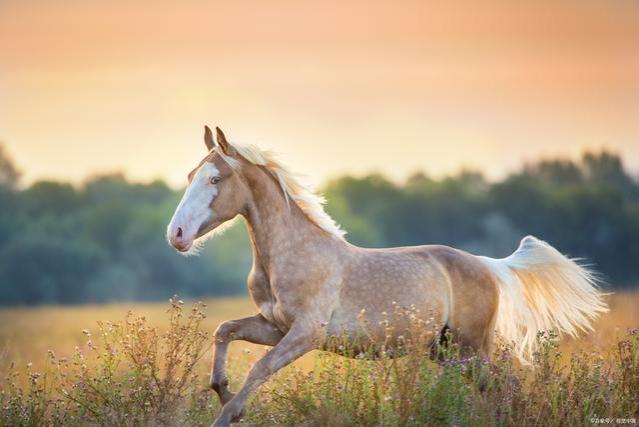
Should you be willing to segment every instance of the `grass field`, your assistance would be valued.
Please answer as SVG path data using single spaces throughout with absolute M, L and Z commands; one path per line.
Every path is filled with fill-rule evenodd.
M 564 422 L 591 420 L 596 416 L 636 420 L 639 409 L 637 350 L 626 359 L 620 358 L 620 343 L 628 339 L 628 331 L 639 326 L 639 293 L 622 292 L 608 296 L 611 311 L 595 322 L 595 331 L 577 339 L 563 338 L 557 349 L 551 344 L 539 365 L 553 363 L 533 371 L 508 364 L 509 374 L 504 373 L 505 365 L 498 370 L 502 376 L 494 387 L 495 399 L 510 399 L 511 414 L 497 413 L 490 409 L 490 392 L 469 391 L 474 381 L 471 367 L 466 367 L 451 373 L 431 362 L 414 362 L 436 373 L 436 377 L 407 380 L 407 373 L 398 368 L 404 363 L 409 366 L 412 362 L 379 362 L 357 361 L 311 353 L 271 380 L 254 401 L 245 422 L 252 424 L 272 423 L 322 425 L 327 423 L 344 425 L 499 424 L 543 425 L 548 419 L 533 418 L 529 410 L 550 411 L 553 420 Z M 128 311 L 144 317 L 143 326 L 164 331 L 172 326 L 167 313 L 168 303 L 121 303 L 101 306 L 10 308 L 0 310 L 0 370 L 12 373 L 3 384 L 4 425 L 21 421 L 30 425 L 44 420 L 56 424 L 50 414 L 60 411 L 71 414 L 62 424 L 86 423 L 117 424 L 123 419 L 90 413 L 91 405 L 108 406 L 109 398 L 101 402 L 75 402 L 73 411 L 56 402 L 63 387 L 50 380 L 47 386 L 33 379 L 33 371 L 39 375 L 51 370 L 51 349 L 57 359 L 75 360 L 77 348 L 87 352 L 86 364 L 105 369 L 106 358 L 95 359 L 87 349 L 87 340 L 101 335 L 96 321 L 117 321 L 123 319 Z M 190 424 L 205 424 L 213 419 L 217 404 L 209 392 L 203 393 L 209 366 L 212 333 L 220 322 L 252 314 L 255 310 L 248 298 L 225 298 L 205 301 L 204 318 L 199 327 L 202 348 L 192 369 L 194 386 L 175 391 L 175 398 L 189 403 L 191 410 L 181 409 L 167 418 L 154 418 L 153 408 L 137 408 L 134 400 L 130 402 L 131 420 L 138 419 L 141 423 Z M 250 365 L 266 348 L 238 341 L 231 348 L 232 384 L 236 387 Z M 432 407 L 425 414 L 423 401 L 416 407 L 415 392 L 423 386 L 429 399 L 446 402 L 445 407 Z M 589 386 L 594 399 L 590 409 L 579 408 L 579 414 L 571 413 L 570 405 L 577 399 L 582 403 Z M 119 378 L 121 367 L 135 371 L 136 367 L 118 358 L 119 368 L 113 367 L 112 378 Z M 70 368 L 77 379 L 97 375 L 89 371 L 79 373 Z M 622 389 L 612 389 L 610 381 L 629 381 Z M 606 405 L 596 399 L 599 392 L 600 399 L 618 398 L 617 404 Z M 387 378 L 373 381 L 375 369 L 384 371 Z M 568 390 L 550 390 L 553 378 Z M 154 342 L 147 337 L 137 337 L 142 345 L 152 346 Z M 618 396 L 622 393 L 637 392 L 628 402 Z M 146 381 L 141 367 L 135 381 Z M 12 419 L 6 416 L 9 407 L 16 411 Z M 402 387 L 412 389 L 411 396 L 403 394 Z M 556 393 L 557 402 L 545 402 Z M 169 366 L 167 362 L 157 368 L 162 370 Z M 544 382 L 538 376 L 551 375 Z M 396 399 L 405 406 L 393 406 Z M 353 387 L 347 393 L 344 388 L 349 384 Z M 142 405 L 153 406 L 147 399 Z M 531 407 L 517 409 L 517 404 Z M 463 394 L 462 403 L 455 399 Z M 35 387 L 35 396 L 28 394 Z M 605 394 L 601 387 L 610 388 Z M 338 377 L 344 384 L 335 383 Z

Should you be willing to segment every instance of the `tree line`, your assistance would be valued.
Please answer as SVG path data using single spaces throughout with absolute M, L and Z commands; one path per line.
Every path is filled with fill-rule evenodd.
M 250 268 L 251 254 L 245 227 L 241 222 L 209 242 L 197 257 L 181 257 L 166 243 L 165 229 L 182 192 L 173 190 L 160 180 L 145 184 L 129 182 L 121 173 L 91 177 L 79 186 L 53 181 L 38 181 L 26 187 L 20 186 L 18 169 L 0 147 L 0 305 L 102 302 L 121 300 L 158 300 L 178 293 L 185 298 L 245 293 L 246 276 Z M 634 264 L 639 258 L 639 183 L 624 169 L 620 156 L 605 152 L 584 154 L 579 161 L 562 159 L 544 160 L 527 165 L 500 181 L 490 182 L 476 171 L 463 171 L 453 176 L 435 180 L 423 173 L 414 174 L 402 183 L 395 183 L 379 173 L 361 177 L 343 176 L 330 181 L 321 189 L 328 199 L 327 211 L 348 231 L 347 239 L 355 244 L 372 247 L 430 244 L 447 244 L 478 254 L 500 257 L 510 254 L 524 235 L 531 234 L 548 241 L 563 252 L 591 263 L 612 287 L 630 287 L 639 283 L 639 268 Z

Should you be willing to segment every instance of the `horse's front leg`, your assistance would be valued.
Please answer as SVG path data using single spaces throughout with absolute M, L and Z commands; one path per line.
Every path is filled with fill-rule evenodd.
M 250 395 L 262 384 L 267 380 L 270 375 L 317 347 L 318 330 L 314 328 L 310 322 L 296 322 L 278 344 L 261 359 L 256 363 L 249 373 L 246 381 L 241 389 L 222 409 L 220 414 L 214 423 L 213 427 L 227 426 L 236 421 L 242 416 L 244 408 Z
M 226 373 L 226 358 L 229 344 L 235 340 L 242 340 L 257 344 L 264 345 L 275 346 L 284 336 L 280 330 L 266 320 L 261 314 L 241 319 L 226 321 L 219 325 L 215 333 L 215 345 L 210 382 L 211 388 L 215 390 L 219 397 L 223 406 L 235 396 L 228 389 L 228 379 Z

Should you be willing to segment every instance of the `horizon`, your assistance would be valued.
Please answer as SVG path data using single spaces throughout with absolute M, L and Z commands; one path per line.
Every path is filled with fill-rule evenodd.
M 443 5 L 412 1 L 397 5 L 387 1 L 339 3 L 320 6 L 284 0 L 276 8 L 258 2 L 218 3 L 192 1 L 179 5 L 150 3 L 77 4 L 68 1 L 33 4 L 9 0 L 0 4 L 0 137 L 28 183 L 43 178 L 78 183 L 91 175 L 120 171 L 137 183 L 159 178 L 175 188 L 185 185 L 184 172 L 203 156 L 202 125 L 220 126 L 232 142 L 251 143 L 276 152 L 314 187 L 344 173 L 359 176 L 375 170 L 398 182 L 418 170 L 439 178 L 465 169 L 481 170 L 490 179 L 498 179 L 540 158 L 568 157 L 574 160 L 584 151 L 610 150 L 621 155 L 629 171 L 639 171 L 639 55 L 639 3 L 619 0 L 604 3 L 563 1 L 552 5 L 494 0 L 479 6 L 469 1 Z
M 575 156 L 542 157 L 527 160 L 498 176 L 490 176 L 483 170 L 462 165 L 457 169 L 437 174 L 433 174 L 424 169 L 415 169 L 407 171 L 404 176 L 389 175 L 383 171 L 373 169 L 356 173 L 347 172 L 326 177 L 321 180 L 314 180 L 308 175 L 295 169 L 295 165 L 290 165 L 280 153 L 274 153 L 292 173 L 299 177 L 302 184 L 310 186 L 312 190 L 317 190 L 321 191 L 322 187 L 337 179 L 344 177 L 364 178 L 368 176 L 379 174 L 389 181 L 396 185 L 403 185 L 414 175 L 422 174 L 431 179 L 438 181 L 457 177 L 466 172 L 479 173 L 487 183 L 497 183 L 523 171 L 528 167 L 547 161 L 569 161 L 579 166 L 583 157 L 588 154 L 597 154 L 608 153 L 619 157 L 625 172 L 635 181 L 639 182 L 639 171 L 628 168 L 624 158 L 618 152 L 605 147 L 597 149 L 587 149 Z M 88 182 L 95 178 L 114 176 L 121 176 L 129 184 L 149 185 L 155 182 L 161 182 L 174 191 L 182 191 L 187 186 L 186 177 L 183 183 L 174 184 L 162 176 L 143 178 L 139 179 L 131 176 L 124 170 L 118 169 L 95 171 L 85 176 L 75 180 L 67 179 L 63 177 L 31 177 L 30 181 L 23 178 L 28 175 L 22 167 L 16 163 L 10 152 L 10 148 L 0 140 L 0 147 L 16 169 L 19 175 L 17 186 L 18 190 L 23 190 L 39 182 L 54 182 L 62 184 L 69 184 L 77 189 L 82 187 Z

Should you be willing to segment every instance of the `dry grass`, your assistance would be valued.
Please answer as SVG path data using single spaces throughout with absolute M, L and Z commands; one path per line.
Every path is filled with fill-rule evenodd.
M 482 394 L 473 388 L 480 376 L 470 364 L 424 364 L 418 351 L 401 363 L 384 360 L 377 362 L 356 361 L 311 353 L 272 379 L 252 405 L 248 418 L 250 424 L 259 424 L 267 416 L 271 422 L 294 424 L 302 422 L 313 425 L 332 424 L 398 425 L 451 423 L 456 424 L 543 424 L 544 419 L 531 414 L 539 413 L 560 423 L 583 422 L 592 414 L 572 412 L 570 408 L 593 393 L 592 405 L 601 416 L 636 417 L 639 412 L 639 400 L 634 409 L 624 409 L 627 413 L 613 413 L 621 408 L 631 408 L 632 402 L 618 394 L 637 387 L 636 347 L 632 357 L 620 358 L 619 342 L 628 342 L 628 329 L 639 327 L 639 292 L 625 292 L 608 296 L 610 311 L 596 322 L 594 332 L 577 339 L 563 338 L 557 350 L 549 340 L 535 375 L 511 367 L 508 357 L 502 360 L 493 373 L 488 392 Z M 68 407 L 53 398 L 71 377 L 61 378 L 48 389 L 28 372 L 45 372 L 51 365 L 50 349 L 55 351 L 56 369 L 60 369 L 60 360 L 77 361 L 79 349 L 84 359 L 67 367 L 81 385 L 103 379 L 92 376 L 91 366 L 106 368 L 107 360 L 91 357 L 100 352 L 90 351 L 97 339 L 87 347 L 87 329 L 95 337 L 102 336 L 96 322 L 121 321 L 129 310 L 142 317 L 145 331 L 166 331 L 177 327 L 167 314 L 167 303 L 138 304 L 70 307 L 13 308 L 0 310 L 0 371 L 7 372 L 13 362 L 16 371 L 24 371 L 28 363 L 32 363 L 26 374 L 12 377 L 12 381 L 25 391 L 2 389 L 3 400 L 20 409 L 17 416 L 27 424 L 39 424 L 50 413 L 66 416 Z M 128 413 L 116 410 L 105 414 L 90 414 L 116 397 L 141 424 L 207 424 L 213 417 L 218 407 L 210 392 L 202 392 L 208 374 L 212 333 L 220 322 L 253 314 L 255 310 L 248 298 L 226 298 L 206 301 L 205 317 L 198 326 L 204 348 L 193 352 L 201 361 L 193 367 L 189 377 L 194 384 L 167 383 L 166 390 L 145 398 L 142 410 L 134 398 L 116 388 L 106 388 L 90 395 L 77 388 L 77 407 L 68 411 L 69 419 L 61 418 L 62 424 L 90 422 L 116 426 Z M 148 380 L 148 366 L 138 365 L 134 358 L 126 356 L 127 339 L 122 335 L 105 348 L 118 347 L 119 367 L 110 373 L 114 383 L 122 388 L 121 374 L 143 383 Z M 265 351 L 265 347 L 239 342 L 231 347 L 232 385 L 235 389 L 255 359 Z M 163 400 L 165 394 L 189 407 L 165 414 L 165 403 L 156 407 L 148 399 Z M 167 356 L 166 360 L 158 358 L 158 373 L 173 363 L 181 369 L 191 369 L 186 360 L 174 360 Z M 142 354 L 154 345 L 148 334 L 137 337 L 137 354 Z M 616 387 L 611 381 L 618 381 L 629 372 L 632 377 L 626 385 Z M 509 413 L 493 412 L 494 407 L 513 408 Z M 425 412 L 424 401 L 437 403 Z M 26 390 L 35 388 L 35 394 L 29 395 Z M 605 406 L 612 397 L 618 401 Z M 38 410 L 43 404 L 50 409 Z M 346 393 L 344 387 L 353 387 Z
M 112 321 L 120 319 L 129 311 L 146 317 L 150 325 L 166 330 L 169 321 L 166 315 L 167 303 L 161 303 L 125 303 L 102 305 L 64 306 L 50 306 L 31 308 L 9 308 L 0 310 L 0 367 L 6 367 L 10 363 L 25 364 L 31 362 L 35 368 L 41 368 L 45 363 L 48 349 L 53 349 L 61 356 L 71 356 L 75 346 L 85 346 L 86 338 L 82 332 L 84 329 L 95 330 L 98 321 Z M 203 321 L 203 327 L 212 334 L 219 322 L 252 314 L 255 310 L 249 298 L 221 298 L 205 301 L 207 318 Z
M 76 346 L 83 346 L 87 341 L 81 330 L 94 328 L 97 321 L 103 321 L 121 319 L 129 310 L 146 317 L 150 325 L 165 329 L 169 323 L 166 314 L 166 303 L 125 303 L 102 305 L 64 306 L 49 306 L 33 308 L 10 308 L 0 309 L 0 369 L 5 368 L 12 362 L 19 364 L 33 363 L 34 367 L 41 368 L 46 361 L 47 350 L 54 349 L 61 355 L 70 356 Z M 568 353 L 575 350 L 584 349 L 605 353 L 625 333 L 628 328 L 639 327 L 639 292 L 626 292 L 615 293 L 607 297 L 610 308 L 609 312 L 596 321 L 593 332 L 574 339 L 567 337 L 562 339 L 560 347 Z M 203 324 L 204 328 L 212 334 L 218 324 L 224 321 L 254 314 L 256 310 L 249 298 L 244 297 L 205 300 L 207 317 Z M 236 354 L 242 353 L 248 348 L 252 354 L 261 352 L 263 347 L 241 342 L 232 346 Z M 313 364 L 308 356 L 299 366 L 309 367 Z
M 591 333 L 583 334 L 575 340 L 569 337 L 563 338 L 559 347 L 567 352 L 579 350 L 589 350 L 604 353 L 625 334 L 629 328 L 635 328 L 639 327 L 639 291 L 621 291 L 607 296 L 606 299 L 609 305 L 610 311 L 599 318 L 593 325 L 594 329 Z
M 33 369 L 41 370 L 46 366 L 48 350 L 54 350 L 59 357 L 71 357 L 76 346 L 84 349 L 87 340 L 82 331 L 86 329 L 90 331 L 97 329 L 97 322 L 120 320 L 129 311 L 146 318 L 150 326 L 154 326 L 161 330 L 166 330 L 170 322 L 166 315 L 167 305 L 164 301 L 156 303 L 123 303 L 100 305 L 28 307 L 0 309 L 0 372 L 5 372 L 10 365 L 25 366 L 31 362 Z M 204 301 L 206 317 L 203 322 L 203 328 L 211 337 L 219 324 L 226 320 L 235 319 L 255 314 L 256 308 L 248 297 L 208 299 Z M 236 342 L 231 345 L 229 359 L 246 368 L 265 352 L 267 348 L 245 342 Z M 296 362 L 296 366 L 306 370 L 313 366 L 314 352 Z M 210 345 L 199 367 L 202 373 L 208 372 L 210 358 L 212 354 Z

